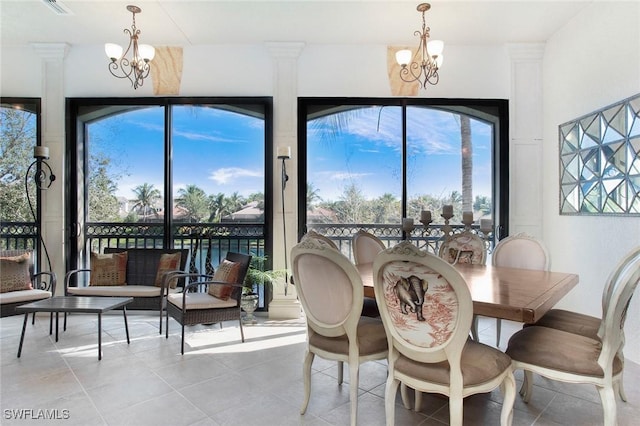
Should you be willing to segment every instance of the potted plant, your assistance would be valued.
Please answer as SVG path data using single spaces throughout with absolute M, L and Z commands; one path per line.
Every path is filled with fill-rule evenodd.
M 274 279 L 285 276 L 285 270 L 265 270 L 267 256 L 252 255 L 252 258 L 243 284 L 244 284 L 241 300 L 241 307 L 246 314 L 243 320 L 243 324 L 257 324 L 253 314 L 257 307 L 259 296 L 256 292 L 259 286 L 270 286 Z

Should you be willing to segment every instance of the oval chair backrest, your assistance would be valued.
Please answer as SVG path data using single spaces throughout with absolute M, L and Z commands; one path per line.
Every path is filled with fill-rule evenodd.
M 373 269 L 375 296 L 387 334 L 391 340 L 390 355 L 396 350 L 411 359 L 422 362 L 458 361 L 470 330 L 473 313 L 473 307 L 470 292 L 464 279 L 457 270 L 443 259 L 419 249 L 409 242 L 405 241 L 382 252 L 375 259 Z
M 364 291 L 362 281 L 354 264 L 345 256 L 322 241 L 309 237 L 293 247 L 291 253 L 293 275 L 297 293 L 306 315 L 308 327 L 319 334 L 330 337 L 335 337 L 347 334 L 350 339 L 355 337 L 356 330 L 363 304 Z
M 537 270 L 549 270 L 550 264 L 550 260 L 547 249 L 542 242 L 529 235 L 521 233 L 505 238 L 498 243 L 494 249 L 492 256 L 492 266 Z
M 385 249 L 384 243 L 374 235 L 368 232 L 360 230 L 352 237 L 352 243 L 354 258 L 356 265 L 371 263 L 373 262 L 378 253 Z
M 640 281 L 640 250 L 636 249 L 629 256 L 625 256 L 624 260 L 613 274 L 613 280 L 611 284 L 609 304 L 602 320 L 599 334 L 602 340 L 602 350 L 598 362 L 605 372 L 607 368 L 611 368 L 613 358 L 619 351 L 624 343 L 624 335 L 623 330 L 626 317 L 626 313 L 632 297 Z
M 618 277 L 623 270 L 625 265 L 631 262 L 636 256 L 640 255 L 640 246 L 639 246 L 629 252 L 620 260 L 616 266 L 611 272 L 607 279 L 607 280 L 602 296 L 602 318 L 604 318 L 606 314 L 610 301 L 614 287 L 614 283 L 617 281 Z M 598 334 L 601 335 L 600 331 Z
M 483 239 L 477 235 L 469 231 L 464 231 L 446 238 L 439 247 L 438 256 L 451 264 L 466 263 L 484 265 L 486 264 L 486 248 Z
M 317 239 L 322 241 L 329 245 L 332 249 L 339 250 L 335 242 L 329 238 L 315 231 L 311 230 L 302 236 L 301 241 L 311 238 Z

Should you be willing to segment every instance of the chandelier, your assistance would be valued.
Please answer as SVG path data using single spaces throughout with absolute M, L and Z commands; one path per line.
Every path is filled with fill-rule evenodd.
M 422 31 L 416 30 L 413 34 L 421 39 L 417 50 L 414 57 L 411 50 L 407 49 L 396 52 L 396 60 L 401 66 L 400 77 L 403 81 L 411 83 L 418 81 L 423 89 L 427 89 L 427 84 L 436 85 L 439 80 L 438 71 L 442 64 L 443 60 L 443 54 L 444 42 L 440 40 L 433 40 L 429 41 L 429 34 L 430 28 L 426 26 L 425 19 L 425 12 L 429 10 L 431 6 L 429 3 L 422 3 L 417 6 L 417 10 L 422 13 Z
M 112 43 L 105 43 L 105 52 L 111 61 L 108 66 L 111 74 L 117 78 L 127 78 L 132 83 L 134 90 L 143 85 L 144 79 L 148 77 L 150 70 L 150 61 L 155 57 L 155 50 L 153 46 L 144 44 L 138 44 L 140 30 L 136 28 L 135 14 L 142 11 L 139 7 L 132 5 L 128 5 L 126 9 L 133 14 L 133 21 L 131 29 L 125 28 L 123 32 L 129 36 L 129 43 L 124 54 L 122 46 Z M 130 57 L 126 56 L 131 53 Z

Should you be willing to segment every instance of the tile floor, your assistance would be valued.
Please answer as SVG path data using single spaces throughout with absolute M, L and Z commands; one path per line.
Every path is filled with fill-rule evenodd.
M 103 359 L 97 360 L 97 318 L 93 315 L 74 315 L 57 343 L 48 333 L 48 315 L 38 315 L 35 325 L 28 324 L 21 359 L 16 357 L 23 316 L 0 318 L 0 404 L 2 425 L 172 425 L 244 425 L 347 425 L 349 421 L 348 383 L 338 386 L 336 364 L 315 357 L 311 400 L 305 416 L 298 414 L 303 392 L 301 369 L 305 337 L 304 320 L 273 321 L 261 317 L 258 325 L 245 328 L 246 343 L 240 343 L 237 323 L 225 323 L 221 330 L 218 325 L 187 327 L 186 355 L 180 356 L 180 330 L 177 323 L 171 322 L 169 339 L 159 335 L 156 315 L 134 312 L 128 314 L 131 342 L 127 346 L 121 314 L 114 312 L 103 317 Z M 513 425 L 601 425 L 603 416 L 597 392 L 590 386 L 555 383 L 538 377 L 531 402 L 525 405 L 517 396 Z M 386 378 L 386 362 L 369 362 L 361 366 L 358 424 L 363 425 L 384 425 L 384 385 Z M 448 423 L 447 400 L 440 396 L 425 396 L 421 412 L 407 411 L 397 398 L 396 425 L 440 425 Z M 464 425 L 498 425 L 502 398 L 499 391 L 467 398 L 464 405 Z M 618 401 L 619 426 L 640 424 L 640 365 L 627 361 L 625 380 L 628 402 Z M 495 340 L 494 320 L 481 318 L 480 326 L 482 342 Z M 520 328 L 520 324 L 503 321 L 503 350 L 510 334 Z

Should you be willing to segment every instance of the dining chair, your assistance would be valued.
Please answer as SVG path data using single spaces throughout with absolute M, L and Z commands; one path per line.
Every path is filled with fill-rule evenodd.
M 251 260 L 252 256 L 233 252 L 227 252 L 226 256 L 215 271 L 212 277 L 205 276 L 200 280 L 186 284 L 181 292 L 166 294 L 166 338 L 169 338 L 169 316 L 175 319 L 181 326 L 181 354 L 184 354 L 185 325 L 208 324 L 213 324 L 237 319 L 240 327 L 241 341 L 244 342 L 244 335 L 242 325 L 240 302 L 243 285 Z M 186 273 L 169 275 L 167 279 L 173 279 L 191 275 Z
M 636 251 L 622 261 L 613 273 L 609 287 L 610 295 L 598 332 L 599 340 L 557 329 L 535 325 L 523 328 L 510 338 L 506 353 L 512 358 L 514 369 L 524 369 L 524 379 L 520 392 L 525 402 L 529 402 L 532 396 L 533 372 L 554 380 L 572 383 L 591 384 L 595 385 L 599 393 L 603 409 L 604 425 L 617 425 L 616 390 L 620 387 L 624 364 L 622 353 L 624 338 L 623 328 L 630 300 L 640 280 L 640 251 Z
M 640 255 L 640 245 L 626 254 L 618 263 L 608 277 L 602 296 L 602 318 L 592 316 L 576 312 L 560 309 L 551 309 L 535 323 L 530 325 L 524 326 L 539 326 L 551 328 L 568 332 L 600 341 L 603 331 L 604 323 L 601 319 L 605 317 L 611 299 L 613 288 L 613 284 L 617 279 L 624 265 L 631 261 L 635 256 Z M 626 402 L 627 398 L 624 390 L 622 376 L 618 388 L 618 393 L 621 399 Z M 624 363 L 623 347 L 621 346 L 619 352 L 619 358 Z M 624 334 L 624 329 L 620 331 Z
M 440 246 L 438 252 L 438 256 L 445 260 L 450 264 L 454 265 L 460 263 L 485 265 L 487 254 L 484 240 L 477 235 L 467 230 L 460 233 L 445 237 Z M 474 340 L 479 341 L 478 328 L 478 317 L 474 315 L 471 329 L 471 333 Z
M 549 271 L 550 263 L 550 258 L 547 250 L 544 244 L 539 240 L 525 233 L 519 233 L 500 240 L 493 250 L 492 257 L 492 266 Z M 499 347 L 501 336 L 501 318 L 496 319 L 496 346 Z
M 303 239 L 306 238 L 314 238 L 322 241 L 328 244 L 330 247 L 336 249 L 334 250 L 339 250 L 337 246 L 334 241 L 324 235 L 321 234 L 313 230 L 309 230 L 308 232 L 303 235 Z
M 352 238 L 352 247 L 354 259 L 356 265 L 367 264 L 372 264 L 377 254 L 386 248 L 383 242 L 373 234 L 363 230 L 359 230 Z M 378 317 L 379 313 L 375 299 L 370 297 L 364 297 L 362 314 L 367 316 Z
M 357 404 L 359 380 L 359 364 L 369 361 L 385 359 L 387 355 L 387 341 L 383 325 L 380 319 L 361 316 L 364 289 L 359 273 L 355 266 L 345 255 L 314 238 L 306 238 L 293 247 L 291 252 L 293 276 L 298 296 L 306 316 L 307 328 L 307 346 L 303 364 L 304 390 L 305 394 L 300 414 L 305 414 L 310 399 L 311 383 L 311 368 L 315 356 L 338 362 L 338 383 L 343 384 L 343 364 L 347 361 L 349 368 L 350 402 L 351 406 L 350 417 L 351 425 L 357 425 Z
M 454 267 L 439 257 L 420 250 L 407 240 L 380 253 L 374 262 L 374 289 L 388 341 L 388 375 L 385 391 L 386 425 L 394 425 L 395 411 L 395 401 L 398 385 L 402 383 L 401 397 L 405 408 L 410 409 L 406 387 L 415 389 L 415 410 L 420 411 L 422 392 L 443 394 L 449 397 L 450 425 L 463 425 L 463 398 L 470 395 L 489 392 L 500 386 L 504 396 L 501 414 L 501 425 L 511 425 L 515 395 L 515 381 L 509 356 L 493 347 L 471 340 L 468 336 L 472 321 L 473 309 L 470 291 L 464 279 Z M 421 291 L 424 297 L 415 297 Z

